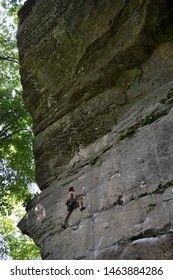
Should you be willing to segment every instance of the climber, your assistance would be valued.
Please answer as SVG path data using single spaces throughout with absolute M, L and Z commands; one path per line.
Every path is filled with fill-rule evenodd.
M 83 197 L 85 194 L 76 195 L 75 193 L 75 189 L 72 187 L 70 187 L 69 190 L 66 202 L 65 203 L 67 206 L 67 213 L 64 220 L 63 224 L 61 225 L 64 230 L 67 226 L 68 221 L 70 216 L 74 209 L 78 208 L 79 206 L 80 211 L 86 210 L 84 209 L 87 208 L 83 206 Z

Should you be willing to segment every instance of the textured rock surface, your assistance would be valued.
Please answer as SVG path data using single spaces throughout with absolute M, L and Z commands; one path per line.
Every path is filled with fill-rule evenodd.
M 90 1 L 65 1 L 28 0 L 19 13 L 20 21 L 17 36 L 21 67 L 21 76 L 24 92 L 24 100 L 33 120 L 35 138 L 34 143 L 34 151 L 37 183 L 42 191 L 39 197 L 30 203 L 27 214 L 19 224 L 22 231 L 32 237 L 40 247 L 43 259 L 173 259 L 172 245 L 173 241 L 173 176 L 172 172 L 173 156 L 173 112 L 172 108 L 173 100 L 173 44 L 172 13 L 169 1 L 136 0 L 128 1 Z M 62 232 L 60 225 L 66 211 L 65 200 L 69 186 L 74 186 L 79 193 L 85 186 L 87 211 L 81 213 L 76 209 L 70 220 L 71 226 Z M 123 203 L 117 202 L 120 195 Z

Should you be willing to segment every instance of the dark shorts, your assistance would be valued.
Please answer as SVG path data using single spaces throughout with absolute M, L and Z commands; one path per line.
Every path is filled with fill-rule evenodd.
M 75 200 L 72 205 L 68 206 L 67 207 L 67 211 L 70 212 L 71 212 L 75 209 L 79 207 L 79 204 L 77 200 Z

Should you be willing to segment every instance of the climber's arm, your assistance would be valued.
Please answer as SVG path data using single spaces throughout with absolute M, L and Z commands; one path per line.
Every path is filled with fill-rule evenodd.
M 81 194 L 76 195 L 76 198 L 82 197 L 86 195 L 86 194 L 83 193 Z

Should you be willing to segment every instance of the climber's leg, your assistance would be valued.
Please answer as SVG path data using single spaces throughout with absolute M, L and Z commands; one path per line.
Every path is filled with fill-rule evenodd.
M 69 209 L 66 214 L 65 219 L 64 217 L 64 221 L 62 225 L 63 228 L 66 228 L 68 221 L 73 210 L 71 209 Z
M 79 199 L 78 197 L 78 202 L 80 211 L 82 211 L 86 209 L 87 208 L 83 206 L 83 198 L 81 196 Z

